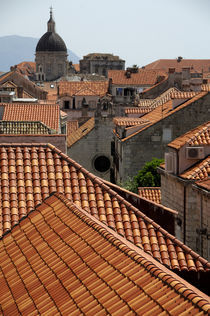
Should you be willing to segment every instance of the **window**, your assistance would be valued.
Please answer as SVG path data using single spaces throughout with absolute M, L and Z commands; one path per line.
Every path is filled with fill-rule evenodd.
M 122 96 L 123 94 L 123 88 L 116 88 L 116 95 L 118 96 Z
M 51 71 L 51 64 L 49 62 L 47 65 L 47 72 L 50 73 Z
M 72 108 L 75 109 L 76 108 L 75 105 L 75 97 L 73 97 L 73 99 Z
M 66 100 L 64 102 L 64 109 L 69 109 L 70 105 L 70 102 Z
M 89 103 L 90 106 L 96 106 L 96 101 L 94 100 L 90 100 Z
M 98 156 L 94 161 L 94 166 L 97 171 L 102 172 L 102 173 L 107 171 L 109 170 L 111 165 L 110 161 L 108 157 L 101 155 L 103 156 Z
M 172 130 L 169 126 L 169 128 L 163 128 L 163 133 L 162 138 L 163 142 L 170 142 L 172 139 Z

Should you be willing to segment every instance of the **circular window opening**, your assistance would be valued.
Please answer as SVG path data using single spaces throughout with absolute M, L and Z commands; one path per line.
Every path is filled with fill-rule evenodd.
M 105 156 L 100 156 L 96 158 L 94 162 L 94 166 L 97 171 L 101 172 L 105 172 L 110 169 L 110 164 L 111 166 L 110 162 L 109 158 L 108 158 Z

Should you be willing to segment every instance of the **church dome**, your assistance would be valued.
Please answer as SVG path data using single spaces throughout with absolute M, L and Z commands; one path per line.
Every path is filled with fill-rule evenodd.
M 67 52 L 67 49 L 65 44 L 63 40 L 57 33 L 48 31 L 41 37 L 37 44 L 36 48 L 36 52 L 41 51 L 58 51 Z

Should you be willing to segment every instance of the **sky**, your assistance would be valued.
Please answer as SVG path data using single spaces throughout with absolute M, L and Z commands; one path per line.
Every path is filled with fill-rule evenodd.
M 47 22 L 49 18 L 50 7 L 53 6 L 53 14 L 56 25 L 56 31 L 64 40 L 68 48 L 81 58 L 90 53 L 111 53 L 118 56 L 126 61 L 126 66 L 131 66 L 135 64 L 141 67 L 158 59 L 174 59 L 180 56 L 187 59 L 210 59 L 210 0 L 73 0 L 0 0 L 0 36 L 15 35 L 34 37 L 39 39 L 47 30 Z

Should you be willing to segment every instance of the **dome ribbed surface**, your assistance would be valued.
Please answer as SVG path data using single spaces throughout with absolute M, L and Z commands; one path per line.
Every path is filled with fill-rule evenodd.
M 57 33 L 53 32 L 46 32 L 40 39 L 36 47 L 36 52 L 39 51 L 60 51 L 67 52 L 67 49 L 65 44 L 63 40 Z

